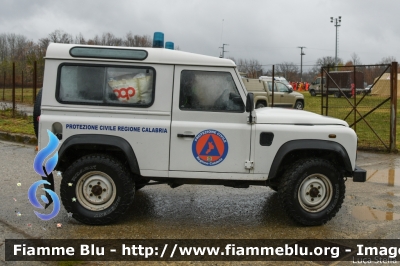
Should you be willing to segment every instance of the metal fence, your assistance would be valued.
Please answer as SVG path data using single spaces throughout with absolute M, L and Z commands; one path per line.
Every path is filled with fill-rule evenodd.
M 398 81 L 397 76 L 397 62 L 394 62 L 390 65 L 368 65 L 335 67 L 335 69 L 324 67 L 321 70 L 321 74 L 320 85 L 322 89 L 321 98 L 321 114 L 342 119 L 346 121 L 357 133 L 359 140 L 359 148 L 395 152 L 399 146 L 396 135 L 398 126 L 397 119 L 397 103 L 398 99 L 397 86 Z
M 38 89 L 42 87 L 42 77 L 38 77 L 37 64 L 38 63 L 34 62 L 32 70 L 28 73 L 23 71 L 17 72 L 15 63 L 12 63 L 12 69 L 7 71 L 3 71 L 0 74 L 0 99 L 3 101 L 12 102 L 14 107 L 16 102 L 26 103 L 29 104 L 33 104 L 35 100 Z

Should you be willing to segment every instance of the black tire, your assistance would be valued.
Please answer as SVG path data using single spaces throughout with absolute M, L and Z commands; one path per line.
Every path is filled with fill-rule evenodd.
M 335 98 L 341 98 L 342 94 L 339 92 L 335 92 L 334 95 Z
M 258 108 L 262 108 L 268 106 L 264 103 L 262 102 L 258 102 L 260 103 L 257 103 L 255 108 L 258 109 Z
M 124 165 L 112 157 L 102 154 L 93 154 L 82 157 L 69 166 L 63 174 L 61 185 L 61 199 L 65 208 L 68 212 L 73 214 L 73 218 L 85 224 L 98 225 L 110 224 L 122 216 L 132 203 L 134 198 L 135 190 L 135 184 L 131 175 L 127 170 Z
M 340 209 L 344 199 L 345 193 L 345 182 L 343 177 L 338 171 L 336 167 L 327 160 L 318 158 L 311 158 L 307 159 L 301 159 L 289 167 L 285 172 L 279 187 L 279 196 L 283 207 L 291 218 L 295 221 L 303 225 L 320 225 L 324 224 L 333 218 Z
M 316 93 L 315 90 L 310 90 L 310 95 L 314 97 L 315 95 L 316 97 Z
M 38 129 L 39 131 L 38 124 L 38 118 L 41 114 L 41 106 L 42 94 L 42 90 L 39 90 L 39 92 L 37 94 L 33 109 L 33 124 L 36 137 L 38 137 Z
M 298 100 L 299 101 L 296 101 L 294 109 L 303 110 L 304 109 L 304 105 L 302 101 Z

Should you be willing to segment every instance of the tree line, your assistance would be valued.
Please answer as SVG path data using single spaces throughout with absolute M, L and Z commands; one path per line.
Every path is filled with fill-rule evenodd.
M 92 38 L 85 38 L 81 33 L 75 36 L 60 30 L 55 30 L 46 37 L 40 38 L 36 43 L 22 35 L 7 33 L 0 34 L 0 80 L 3 72 L 11 73 L 12 69 L 12 63 L 15 62 L 16 70 L 17 74 L 23 72 L 27 83 L 32 82 L 33 66 L 34 62 L 37 61 L 37 76 L 40 81 L 43 76 L 44 68 L 44 57 L 48 46 L 51 42 L 56 43 L 67 43 L 112 46 L 141 47 L 152 47 L 152 38 L 148 35 L 135 35 L 129 32 L 123 37 L 118 37 L 109 32 L 100 35 L 96 35 Z M 327 67 L 332 70 L 335 68 L 335 57 L 328 56 L 317 59 L 313 67 L 300 74 L 300 66 L 291 62 L 283 62 L 275 65 L 275 75 L 279 76 L 283 76 L 290 81 L 300 81 L 300 76 L 305 81 L 311 82 L 319 75 L 322 67 Z M 239 72 L 243 73 L 250 78 L 257 78 L 263 75 L 272 75 L 272 68 L 267 69 L 256 59 L 237 59 L 230 57 L 237 64 Z M 369 85 L 382 71 L 383 67 L 375 66 L 364 67 L 365 80 Z M 338 58 L 338 66 L 341 66 L 340 70 L 347 70 L 343 67 L 350 67 L 362 64 L 358 55 L 354 52 L 348 61 L 344 62 L 342 59 Z M 397 60 L 392 56 L 381 58 L 377 64 L 388 64 Z
M 311 82 L 315 80 L 316 77 L 320 75 L 322 67 L 328 68 L 330 72 L 336 70 L 335 63 L 335 58 L 327 55 L 326 57 L 318 58 L 313 67 L 306 71 L 300 74 L 300 66 L 295 64 L 292 62 L 283 62 L 275 65 L 274 70 L 276 76 L 283 76 L 289 81 L 300 81 L 301 77 L 303 81 Z M 256 59 L 236 59 L 233 57 L 228 58 L 232 60 L 237 64 L 239 72 L 245 75 L 249 78 L 257 78 L 263 75 L 272 76 L 272 67 L 266 70 L 265 70 L 263 65 Z M 376 65 L 357 67 L 355 71 L 362 71 L 364 74 L 365 83 L 372 84 L 377 77 L 386 69 L 386 66 L 378 66 L 381 65 L 387 65 L 397 60 L 392 56 L 387 57 L 383 57 Z M 338 58 L 337 69 L 339 71 L 353 71 L 354 67 L 352 66 L 360 66 L 362 63 L 359 57 L 356 53 L 353 53 L 348 61 L 344 62 L 341 58 Z
M 3 80 L 3 73 L 7 73 L 6 80 L 6 86 L 10 84 L 11 80 L 12 64 L 15 63 L 17 79 L 17 83 L 21 82 L 21 73 L 24 72 L 24 83 L 32 83 L 34 63 L 36 60 L 37 68 L 37 75 L 40 84 L 44 73 L 44 58 L 47 48 L 50 43 L 67 43 L 95 45 L 114 46 L 139 47 L 152 47 L 152 38 L 148 35 L 135 35 L 129 32 L 122 38 L 118 37 L 111 33 L 104 33 L 100 36 L 96 34 L 93 38 L 87 39 L 82 34 L 76 35 L 74 38 L 72 35 L 60 30 L 56 30 L 50 33 L 47 37 L 41 38 L 36 42 L 30 40 L 25 36 L 12 33 L 6 33 L 0 34 L 0 80 Z

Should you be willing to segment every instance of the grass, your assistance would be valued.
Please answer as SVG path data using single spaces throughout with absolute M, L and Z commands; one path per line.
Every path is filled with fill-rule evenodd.
M 34 135 L 33 123 L 32 122 L 33 120 L 32 116 L 27 116 L 17 110 L 16 110 L 14 114 L 14 118 L 13 119 L 12 109 L 5 109 L 3 108 L 0 112 L 0 131 L 13 133 L 17 133 L 30 135 Z
M 362 120 L 356 123 L 355 127 L 352 127 L 357 133 L 359 140 L 359 147 L 364 149 L 385 150 L 390 146 L 390 101 L 388 101 L 366 117 L 365 118 L 366 122 Z M 349 103 L 345 98 L 334 98 L 333 96 L 329 96 L 328 101 L 329 108 L 328 113 L 329 116 L 345 120 L 350 126 L 357 120 L 361 118 L 360 114 L 364 116 L 371 110 L 386 100 L 388 97 L 370 96 L 365 96 L 362 101 L 358 104 L 357 108 L 358 112 L 354 118 L 354 112 L 351 105 Z M 305 92 L 303 94 L 305 98 L 305 110 L 321 114 L 321 97 L 311 97 L 309 93 Z M 399 118 L 397 120 L 397 147 L 400 148 L 400 128 L 399 124 L 400 116 L 399 108 L 397 115 Z M 362 97 L 362 95 L 357 95 L 357 103 Z M 354 104 L 353 99 L 349 99 L 352 104 Z M 378 134 L 375 135 L 371 129 L 371 128 Z
M 34 103 L 33 94 L 33 89 L 31 88 L 23 88 L 25 89 L 20 88 L 16 88 L 15 91 L 15 101 L 19 103 L 32 104 Z M 0 88 L 0 100 L 4 101 L 8 101 L 11 102 L 12 100 L 12 88 L 8 88 L 4 89 L 5 88 Z M 40 90 L 38 87 L 36 93 Z
M 385 146 L 390 146 L 390 100 L 365 118 L 367 122 L 361 121 L 356 124 L 356 128 L 353 127 L 357 133 L 359 140 L 359 147 L 365 149 L 386 150 Z M 16 117 L 12 119 L 12 111 L 0 106 L 0 131 L 25 134 L 34 135 L 32 117 L 25 116 L 16 110 Z M 354 121 L 354 113 L 351 106 L 345 98 L 336 98 L 329 96 L 328 102 L 329 106 L 328 115 L 334 117 L 345 120 L 351 125 Z M 364 115 L 376 106 L 384 101 L 388 97 L 366 96 L 357 107 L 360 113 Z M 313 97 L 307 92 L 302 92 L 305 99 L 305 110 L 321 114 L 321 97 Z M 26 87 L 24 91 L 23 103 L 28 104 L 32 104 L 33 100 L 32 96 L 33 90 Z M 397 130 L 397 147 L 400 148 L 400 128 L 399 124 L 400 118 L 400 105 L 398 109 Z M 4 92 L 5 100 L 11 101 L 12 97 L 12 90 L 7 88 Z M 16 89 L 16 102 L 22 102 L 22 88 Z M 372 132 L 367 123 L 375 130 L 379 138 Z M 3 91 L 0 87 L 0 99 L 2 99 Z M 357 94 L 357 102 L 362 96 Z M 360 118 L 360 114 L 356 114 L 356 119 Z M 385 145 L 381 143 L 382 139 Z M 353 103 L 353 99 L 349 100 Z

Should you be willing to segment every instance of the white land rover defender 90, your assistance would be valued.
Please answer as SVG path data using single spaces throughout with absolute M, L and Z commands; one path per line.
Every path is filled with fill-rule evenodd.
M 61 199 L 65 208 L 76 220 L 88 224 L 107 224 L 115 221 L 125 212 L 133 201 L 135 191 L 149 183 L 168 183 L 172 188 L 184 184 L 212 184 L 243 188 L 251 185 L 268 186 L 279 193 L 282 206 L 291 218 L 303 225 L 320 225 L 326 223 L 339 211 L 345 196 L 345 179 L 352 176 L 354 182 L 365 182 L 366 172 L 356 166 L 357 135 L 344 121 L 303 111 L 274 108 L 254 109 L 253 94 L 247 92 L 234 62 L 230 60 L 160 48 L 139 48 L 92 46 L 65 44 L 50 44 L 46 52 L 44 82 L 35 106 L 35 118 L 40 115 L 39 124 L 34 127 L 38 130 L 39 149 L 45 147 L 49 141 L 47 130 L 55 134 L 60 141 L 56 170 L 62 172 Z

